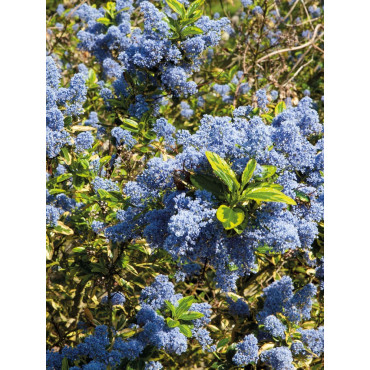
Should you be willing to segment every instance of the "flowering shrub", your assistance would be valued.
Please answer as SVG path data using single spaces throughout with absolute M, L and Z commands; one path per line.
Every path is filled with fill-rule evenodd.
M 46 126 L 47 338 L 47 370 L 61 369 L 264 368 L 281 369 L 322 368 L 324 347 L 323 305 L 324 277 L 323 231 L 324 171 L 322 60 L 323 10 L 316 1 L 301 2 L 243 1 L 232 6 L 216 2 L 167 0 L 162 2 L 119 0 L 112 1 L 48 3 L 46 77 Z

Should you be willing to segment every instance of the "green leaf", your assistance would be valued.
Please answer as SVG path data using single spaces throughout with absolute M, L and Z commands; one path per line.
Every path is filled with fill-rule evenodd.
M 186 36 L 194 35 L 198 35 L 203 33 L 203 30 L 198 27 L 194 26 L 190 26 L 181 31 L 181 35 L 185 37 Z
M 51 189 L 50 191 L 49 189 L 49 194 L 52 195 L 56 194 L 65 193 L 65 190 L 61 189 Z
M 276 116 L 281 113 L 286 109 L 286 105 L 284 101 L 282 101 L 278 103 L 275 108 L 275 116 Z
M 184 5 L 179 2 L 176 0 L 166 0 L 166 2 L 170 8 L 181 16 L 181 18 L 184 18 L 186 13 Z
M 211 165 L 214 172 L 228 187 L 231 192 L 239 189 L 240 185 L 233 170 L 230 167 L 225 160 L 215 153 L 207 151 L 206 154 L 208 160 Z
M 85 247 L 76 247 L 72 249 L 73 252 L 78 253 L 83 252 L 85 249 Z
M 104 26 L 109 26 L 111 24 L 111 20 L 105 17 L 102 17 L 95 20 L 100 23 L 106 25 Z
M 72 178 L 72 174 L 70 173 L 67 173 L 63 174 L 57 177 L 56 181 L 58 182 L 56 183 L 62 182 L 70 178 L 71 176 Z
M 67 165 L 70 165 L 72 161 L 72 158 L 69 152 L 66 147 L 63 147 L 61 150 L 63 160 L 64 160 Z
M 172 317 L 175 317 L 175 309 L 174 305 L 170 302 L 171 301 L 165 300 L 165 303 L 169 309 L 172 315 Z
M 108 156 L 104 156 L 104 157 L 100 159 L 100 165 L 103 165 L 107 163 L 111 160 L 111 156 L 109 154 Z
M 242 177 L 242 185 L 243 187 L 248 184 L 252 177 L 256 167 L 257 163 L 255 160 L 256 159 L 250 159 L 247 164 L 243 172 Z
M 170 318 L 168 318 L 166 319 L 168 327 L 172 328 L 180 326 L 180 322 L 178 320 L 174 320 Z
M 226 230 L 232 229 L 241 224 L 244 220 L 245 216 L 244 212 L 240 209 L 236 208 L 232 209 L 229 207 L 225 205 L 221 205 L 218 209 L 216 213 L 217 219 L 222 222 L 223 225 Z
M 98 189 L 97 191 L 100 197 L 104 199 L 105 198 L 110 198 L 110 196 L 109 192 L 105 191 L 107 190 L 102 189 Z
M 54 231 L 57 233 L 65 235 L 73 235 L 74 233 L 74 231 L 70 228 L 60 221 L 59 220 L 57 226 L 54 227 Z
M 224 338 L 220 340 L 217 345 L 217 348 L 220 348 L 224 346 L 229 342 L 230 338 Z
M 222 182 L 217 178 L 213 176 L 209 175 L 208 175 L 194 174 L 196 175 L 191 175 L 190 179 L 192 184 L 197 188 L 200 190 L 205 190 L 211 193 L 217 197 L 217 198 L 222 199 L 224 198 L 224 186 Z
M 252 200 L 268 202 L 279 202 L 288 204 L 292 205 L 296 205 L 296 202 L 291 198 L 274 188 L 270 187 L 263 187 L 261 188 L 254 188 L 250 190 L 247 189 L 242 195 L 242 200 L 252 199 Z
M 135 121 L 127 118 L 125 118 L 119 115 L 119 117 L 123 125 L 121 125 L 122 128 L 133 132 L 137 132 L 139 128 L 138 125 L 139 124 Z
M 185 297 L 180 300 L 179 301 L 175 311 L 175 316 L 176 318 L 180 317 L 183 313 L 187 312 L 190 307 L 195 300 L 193 296 L 187 296 L 189 297 Z
M 180 332 L 186 336 L 186 337 L 190 338 L 192 335 L 191 328 L 190 330 L 189 326 L 182 324 L 183 325 L 179 325 Z
M 262 170 L 261 173 L 253 177 L 255 178 L 253 179 L 260 180 L 266 179 L 272 176 L 276 173 L 276 167 L 271 165 L 263 165 L 261 166 Z
M 192 2 L 189 6 L 187 10 L 186 15 L 188 18 L 199 8 L 203 5 L 205 0 L 197 0 L 193 2 Z
M 198 319 L 204 316 L 204 314 L 199 312 L 192 311 L 188 311 L 179 316 L 178 318 L 182 320 L 189 321 Z
M 267 114 L 261 114 L 261 117 L 266 119 L 267 122 L 270 123 L 273 121 L 273 117 L 271 115 Z

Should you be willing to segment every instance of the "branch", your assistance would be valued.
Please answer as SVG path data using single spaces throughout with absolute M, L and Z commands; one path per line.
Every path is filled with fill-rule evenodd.
M 303 49 L 313 44 L 314 43 L 319 29 L 324 27 L 320 24 L 318 25 L 317 25 L 315 29 L 312 37 L 311 40 L 306 43 L 295 47 L 278 50 L 275 51 L 257 60 L 256 63 L 258 63 L 270 58 L 271 56 L 283 53 L 285 52 L 298 50 Z

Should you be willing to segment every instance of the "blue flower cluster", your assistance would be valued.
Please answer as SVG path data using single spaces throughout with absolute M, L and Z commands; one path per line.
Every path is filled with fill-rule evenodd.
M 165 300 L 170 301 L 176 308 L 183 295 L 175 293 L 174 286 L 165 275 L 158 275 L 152 285 L 143 289 L 140 298 L 141 308 L 136 316 L 137 326 L 141 328 L 139 333 L 127 340 L 116 336 L 112 350 L 107 349 L 109 344 L 108 329 L 105 325 L 97 326 L 93 334 L 85 338 L 83 342 L 73 348 L 65 346 L 60 352 L 47 351 L 47 370 L 60 370 L 62 366 L 62 359 L 66 358 L 72 362 L 89 360 L 88 364 L 73 368 L 78 369 L 106 369 L 108 365 L 113 369 L 117 369 L 124 358 L 131 361 L 139 357 L 147 346 L 153 346 L 170 354 L 182 355 L 188 349 L 188 340 L 178 327 L 170 328 L 167 324 L 164 317 L 165 306 Z M 193 325 L 192 337 L 200 342 L 204 350 L 214 351 L 215 347 L 208 331 L 204 326 L 210 323 L 211 307 L 208 303 L 193 303 L 189 310 L 203 313 L 203 317 L 187 322 Z M 112 306 L 125 303 L 125 298 L 122 293 L 116 292 L 111 294 Z M 145 369 L 161 369 L 162 365 L 158 362 L 151 361 L 145 365 Z M 103 305 L 109 302 L 106 295 L 102 300 Z
M 51 56 L 46 57 L 46 147 L 47 157 L 52 158 L 56 157 L 64 145 L 72 143 L 69 133 L 64 128 L 64 120 L 68 117 L 80 115 L 83 111 L 82 106 L 86 99 L 87 88 L 86 88 L 84 76 L 80 73 L 75 74 L 71 79 L 69 88 L 60 87 L 61 76 L 57 65 Z M 88 145 L 85 141 L 81 139 L 85 144 Z
M 114 306 L 119 305 L 123 305 L 126 300 L 126 299 L 123 293 L 119 292 L 113 292 L 115 293 L 111 293 L 110 297 L 111 305 Z M 104 304 L 108 304 L 108 295 L 106 295 L 101 299 L 101 303 Z
M 323 128 L 316 111 L 311 108 L 312 100 L 306 96 L 296 107 L 287 109 L 275 117 L 271 125 L 267 125 L 259 116 L 250 117 L 251 107 L 239 107 L 234 112 L 234 117 L 214 117 L 206 115 L 201 119 L 198 131 L 192 135 L 186 130 L 181 130 L 176 133 L 177 146 L 182 146 L 182 151 L 176 155 L 165 160 L 157 157 L 150 159 L 144 172 L 140 174 L 135 182 L 135 193 L 140 195 L 140 201 L 124 211 L 125 216 L 120 218 L 121 223 L 107 228 L 105 232 L 108 239 L 124 241 L 134 237 L 145 237 L 152 248 L 163 248 L 184 266 L 194 262 L 203 263 L 207 260 L 216 270 L 216 280 L 219 287 L 226 291 L 234 290 L 237 277 L 250 274 L 256 266 L 254 252 L 259 246 L 269 245 L 273 251 L 282 253 L 291 249 L 309 250 L 318 234 L 317 223 L 323 219 L 323 140 L 313 141 L 312 138 L 322 134 Z M 284 187 L 283 192 L 295 200 L 300 193 L 307 197 L 305 201 L 289 207 L 281 203 L 263 203 L 256 211 L 255 216 L 240 235 L 228 237 L 224 229 L 215 216 L 218 202 L 207 191 L 197 191 L 189 196 L 186 180 L 187 173 L 209 174 L 211 170 L 204 151 L 215 152 L 229 162 L 237 174 L 241 175 L 249 159 L 254 158 L 259 165 L 271 165 L 277 168 L 277 183 Z M 143 206 L 156 203 L 160 206 L 143 213 Z M 173 128 L 167 133 L 160 134 L 169 138 L 173 147 Z
M 46 225 L 51 226 L 57 226 L 58 221 L 61 215 L 67 212 L 71 212 L 82 204 L 77 202 L 73 199 L 70 198 L 66 195 L 62 193 L 55 196 L 49 194 L 48 189 L 46 192 Z
M 245 336 L 242 342 L 241 342 L 236 345 L 236 353 L 233 357 L 233 361 L 236 365 L 241 366 L 245 366 L 251 363 L 257 363 L 258 359 L 258 344 L 257 346 L 258 341 L 256 337 L 252 334 Z
M 202 30 L 202 34 L 188 35 L 180 41 L 176 40 L 176 35 L 171 28 L 167 17 L 177 18 L 176 14 L 170 11 L 167 5 L 162 13 L 155 5 L 147 1 L 140 1 L 134 5 L 133 0 L 117 1 L 115 5 L 118 13 L 112 24 L 108 26 L 101 23 L 98 19 L 107 17 L 106 10 L 102 8 L 97 9 L 86 4 L 82 4 L 73 11 L 86 26 L 76 34 L 80 41 L 79 47 L 92 53 L 101 64 L 106 77 L 114 80 L 112 93 L 107 87 L 102 88 L 102 96 L 111 98 L 115 95 L 124 97 L 132 100 L 129 111 L 131 115 L 139 118 L 150 109 L 157 111 L 160 96 L 151 93 L 141 94 L 133 91 L 132 80 L 135 80 L 141 90 L 153 91 L 157 88 L 164 89 L 175 96 L 196 94 L 198 85 L 193 81 L 188 81 L 194 71 L 198 71 L 202 61 L 202 54 L 208 48 L 217 45 L 221 39 L 221 32 L 229 27 L 229 20 L 225 18 L 213 20 L 206 16 L 199 18 L 194 25 Z M 131 15 L 137 5 L 143 16 L 143 23 L 141 28 L 132 25 Z M 185 7 L 190 3 L 184 2 Z M 127 79 L 129 73 L 131 78 Z
M 263 295 L 265 299 L 263 310 L 259 312 L 257 317 L 260 322 L 266 324 L 266 319 L 269 318 L 267 321 L 267 327 L 275 327 L 275 332 L 282 332 L 282 327 L 273 319 L 271 319 L 270 315 L 275 315 L 278 313 L 282 313 L 290 321 L 294 323 L 298 323 L 305 319 L 311 318 L 312 299 L 316 294 L 316 287 L 310 283 L 297 292 L 293 293 L 293 284 L 291 278 L 285 275 L 282 279 L 273 283 L 265 289 Z

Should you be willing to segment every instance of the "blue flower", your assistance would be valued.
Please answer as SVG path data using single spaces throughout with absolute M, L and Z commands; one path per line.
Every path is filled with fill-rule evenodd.
M 233 357 L 232 360 L 236 365 L 241 366 L 245 366 L 251 363 L 257 363 L 258 359 L 258 344 L 257 346 L 258 340 L 253 334 L 244 336 L 244 340 L 236 345 L 236 353 Z

